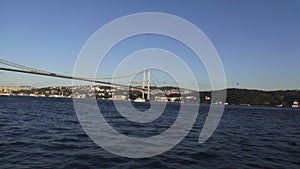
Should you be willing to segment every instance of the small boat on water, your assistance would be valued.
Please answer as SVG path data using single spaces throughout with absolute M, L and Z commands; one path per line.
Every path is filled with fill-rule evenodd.
M 145 102 L 145 99 L 143 99 L 139 97 L 140 98 L 135 99 L 134 102 Z
M 299 102 L 298 101 L 294 101 L 292 105 L 292 108 L 299 108 L 300 106 L 299 107 Z

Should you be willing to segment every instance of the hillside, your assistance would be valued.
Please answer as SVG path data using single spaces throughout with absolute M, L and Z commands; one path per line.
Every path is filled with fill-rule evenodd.
M 274 106 L 281 105 L 284 107 L 291 107 L 294 101 L 300 101 L 300 90 L 287 90 L 269 91 L 255 90 L 247 89 L 243 89 L 229 88 L 231 89 L 227 89 L 227 101 L 228 103 L 233 105 L 248 104 L 253 105 L 270 106 Z M 201 100 L 201 102 L 207 102 L 204 100 L 204 96 L 210 94 L 210 92 L 200 92 Z

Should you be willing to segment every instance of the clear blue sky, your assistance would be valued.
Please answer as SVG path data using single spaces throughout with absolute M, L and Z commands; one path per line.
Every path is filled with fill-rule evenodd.
M 139 12 L 161 12 L 173 14 L 183 18 L 194 24 L 205 33 L 215 46 L 223 63 L 229 87 L 236 87 L 237 81 L 241 88 L 251 88 L 268 90 L 281 89 L 300 89 L 299 67 L 300 61 L 300 0 L 223 0 L 213 1 L 189 0 L 185 1 L 171 0 L 118 0 L 96 1 L 89 0 L 85 1 L 73 0 L 33 0 L 20 1 L 12 0 L 0 0 L 0 58 L 10 61 L 37 68 L 61 73 L 72 74 L 77 56 L 85 43 L 92 34 L 108 22 L 123 16 Z M 131 44 L 141 44 L 133 47 L 128 50 L 122 50 L 122 45 L 111 53 L 126 55 L 126 51 L 129 53 L 145 47 L 161 47 L 179 54 L 187 62 L 191 62 L 191 66 L 198 75 L 198 79 L 202 89 L 206 89 L 209 85 L 204 68 L 193 66 L 192 58 L 182 54 L 186 49 L 179 47 L 177 43 L 166 38 L 151 36 L 143 36 L 130 39 Z M 0 72 L 0 85 L 30 85 L 34 86 L 71 85 L 70 81 L 4 72 Z M 104 68 L 117 63 L 116 59 L 110 60 L 108 55 Z M 162 46 L 156 45 L 158 41 L 165 41 Z M 111 75 L 108 70 L 100 76 Z M 150 43 L 136 43 L 140 41 Z

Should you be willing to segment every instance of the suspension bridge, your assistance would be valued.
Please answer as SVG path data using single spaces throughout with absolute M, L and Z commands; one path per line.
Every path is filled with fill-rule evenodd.
M 80 80 L 78 81 L 92 82 L 94 83 L 108 85 L 121 87 L 130 87 L 127 85 L 126 85 L 115 83 L 104 81 L 106 79 L 118 79 L 122 78 L 129 77 L 135 74 L 135 73 L 130 74 L 111 78 L 110 77 L 106 78 L 93 78 L 79 77 L 67 75 L 43 70 L 34 68 L 11 62 L 10 62 L 6 60 L 0 59 L 0 63 L 4 66 L 0 66 L 0 70 L 4 71 L 20 73 L 35 75 L 45 76 L 59 78 L 63 79 Z M 142 97 L 141 99 L 145 100 L 149 100 L 150 98 L 150 91 L 151 79 L 149 78 L 153 77 L 153 80 L 157 81 L 156 82 L 152 81 L 155 86 L 157 86 L 156 83 L 160 84 L 159 83 L 159 82 L 155 77 L 150 71 L 150 69 L 148 69 L 143 71 L 143 79 L 141 82 L 141 87 L 137 86 L 129 86 L 133 89 L 140 90 L 142 91 Z M 147 98 L 145 98 L 145 93 L 147 93 Z

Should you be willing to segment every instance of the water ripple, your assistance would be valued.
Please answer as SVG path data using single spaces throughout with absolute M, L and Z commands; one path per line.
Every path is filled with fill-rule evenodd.
M 0 156 L 1 168 L 121 168 L 216 168 L 299 168 L 300 150 L 300 109 L 294 109 L 227 106 L 221 121 L 214 135 L 206 142 L 198 145 L 198 137 L 209 108 L 209 105 L 202 105 L 196 124 L 186 138 L 175 147 L 166 153 L 151 158 L 137 159 L 128 159 L 111 154 L 96 145 L 83 131 L 77 119 L 71 99 L 12 97 L 0 98 L 0 131 L 1 135 L 0 146 Z M 168 104 L 166 110 L 161 117 L 148 124 L 140 124 L 129 122 L 117 112 L 111 101 L 100 101 L 99 106 L 110 125 L 120 132 L 129 136 L 140 137 L 148 137 L 156 135 L 168 129 L 177 117 L 178 105 Z M 148 109 L 140 104 L 135 106 L 140 110 Z M 127 147 L 113 147 L 125 149 Z

